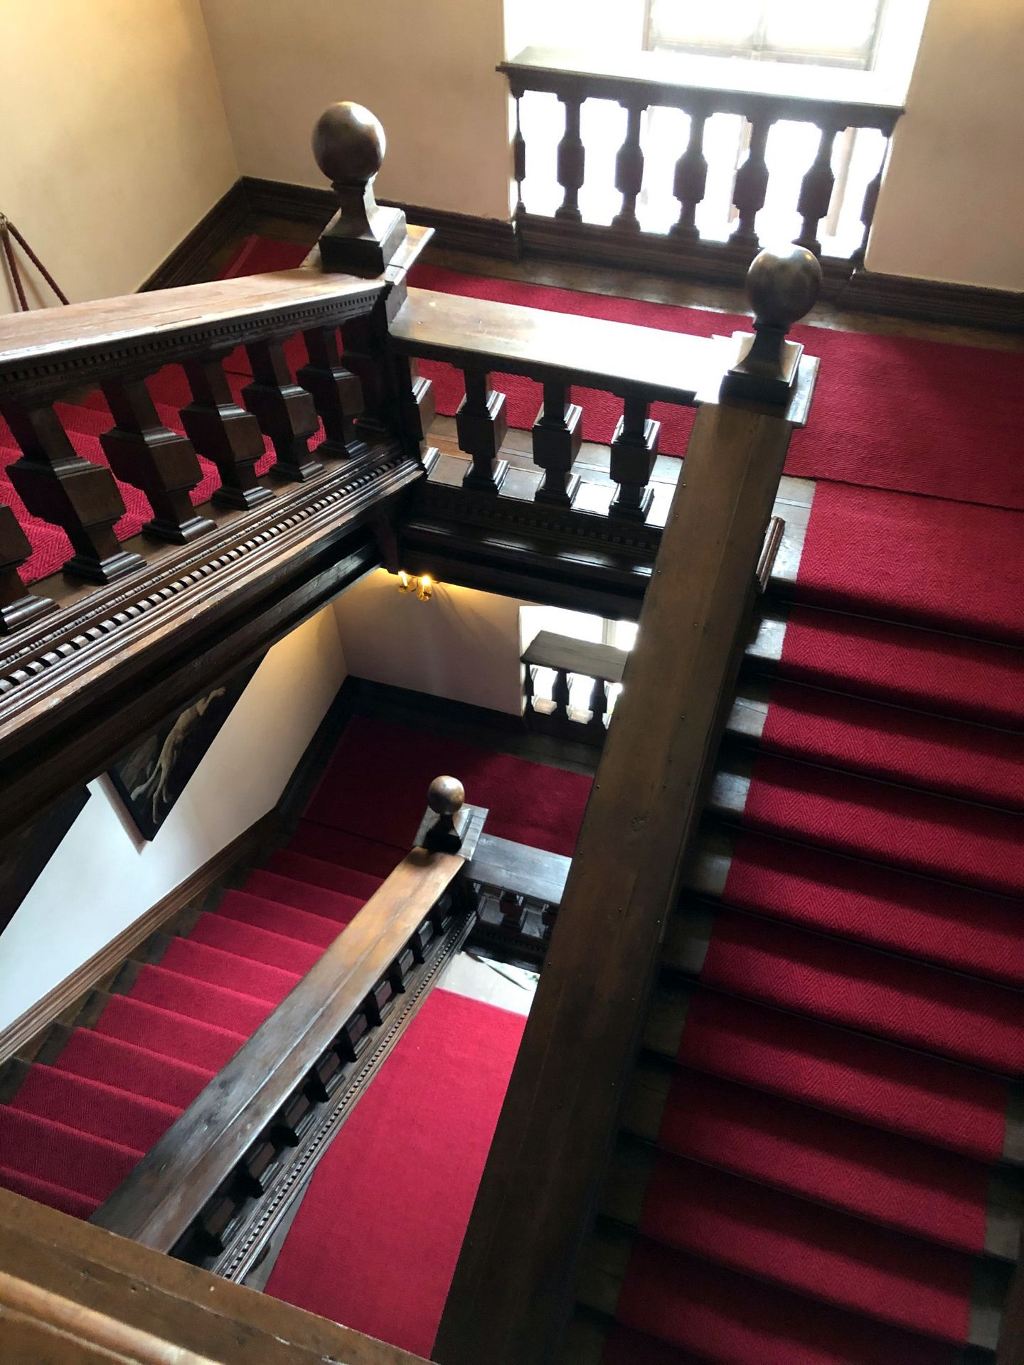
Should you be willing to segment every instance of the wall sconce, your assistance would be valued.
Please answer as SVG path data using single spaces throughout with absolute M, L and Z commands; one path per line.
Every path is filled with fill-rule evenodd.
M 418 575 L 411 574 L 405 571 L 399 571 L 397 575 L 399 592 L 404 593 L 415 592 L 417 599 L 422 602 L 428 602 L 431 598 L 435 580 L 428 574 Z

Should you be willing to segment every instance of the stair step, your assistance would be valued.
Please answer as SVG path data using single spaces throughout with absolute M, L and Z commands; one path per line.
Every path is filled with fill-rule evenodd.
M 912 1052 L 901 1047 L 700 986 L 662 982 L 654 992 L 645 1025 L 644 1044 L 652 1053 L 692 1070 L 707 1073 L 802 1104 L 985 1161 L 1024 1165 L 1024 1099 L 1020 1086 L 940 1058 Z M 671 1072 L 656 1066 L 648 1084 L 667 1094 Z
M 1024 671 L 1024 651 L 1010 646 L 990 643 L 903 624 L 795 604 L 787 605 L 762 598 L 744 660 L 745 673 L 764 673 L 936 714 L 1019 731 L 1024 728 L 1024 700 L 1019 681 Z
M 345 928 L 335 920 L 291 907 L 278 902 L 239 891 L 228 891 L 213 912 L 227 919 L 236 920 L 254 927 L 296 939 L 325 950 Z
M 365 899 L 298 880 L 259 868 L 250 874 L 242 886 L 243 891 L 333 920 L 342 925 L 349 923 L 362 907 Z
M 1019 1175 L 907 1138 L 821 1112 L 742 1085 L 677 1068 L 665 1086 L 664 1078 L 643 1065 L 638 1066 L 627 1095 L 622 1127 L 631 1135 L 656 1144 L 661 1151 L 690 1159 L 921 1239 L 976 1255 L 983 1253 L 1013 1262 L 1018 1254 L 1023 1200 Z
M 726 732 L 731 738 L 752 743 L 771 753 L 959 799 L 1020 811 L 1024 808 L 1024 735 L 933 715 L 784 680 L 774 682 L 751 680 L 740 685 L 726 724 Z
M 274 1002 L 254 997 L 155 966 L 146 964 L 141 967 L 130 992 L 131 999 L 158 1007 L 181 1017 L 235 1032 L 248 1038 L 273 1010 Z
M 101 1199 L 84 1195 L 76 1191 L 4 1166 L 0 1165 L 0 1187 L 79 1219 L 87 1220 L 99 1206 Z
M 184 1054 L 195 1065 L 216 1073 L 226 1064 L 246 1039 L 245 1034 L 188 1018 L 169 1010 L 134 998 L 96 993 L 104 1008 L 94 1026 L 97 1033 L 137 1045 L 149 1051 L 176 1060 Z
M 405 856 L 409 849 L 383 843 L 378 843 L 308 819 L 301 819 L 289 843 L 289 851 L 385 879 Z
M 216 947 L 190 937 L 172 939 L 157 964 L 160 968 L 217 986 L 226 981 L 231 981 L 231 990 L 276 1005 L 301 981 L 301 974 L 285 970 L 273 965 L 256 961 L 250 957 L 221 947 Z
M 135 1078 L 126 1074 L 123 1079 L 134 1089 L 117 1088 L 77 1076 L 51 1066 L 37 1064 L 32 1067 L 8 1107 L 136 1150 L 146 1151 L 155 1143 L 182 1112 L 181 1108 L 168 1106 L 137 1092 Z
M 570 1322 L 559 1356 L 560 1365 L 707 1365 L 708 1356 L 699 1358 L 687 1352 L 683 1352 L 648 1335 L 631 1331 L 603 1315 L 578 1310 Z
M 305 974 L 323 954 L 320 947 L 282 934 L 255 927 L 240 920 L 213 913 L 204 913 L 189 935 L 189 941 L 199 943 L 301 976 Z
M 717 1170 L 627 1141 L 618 1145 L 602 1200 L 602 1213 L 649 1240 L 851 1311 L 926 1335 L 995 1350 L 1001 1309 L 1008 1287 L 1010 1267 L 914 1239 Z
M 584 1253 L 579 1278 L 579 1301 L 592 1311 L 613 1316 L 628 1329 L 659 1340 L 680 1351 L 693 1351 L 702 1360 L 764 1365 L 841 1365 L 841 1361 L 870 1365 L 951 1365 L 950 1346 L 801 1296 L 648 1241 L 603 1227 L 593 1236 Z
M 829 851 L 712 823 L 704 828 L 684 874 L 687 888 L 704 896 L 723 900 L 726 904 L 900 954 L 931 961 L 936 965 L 1024 988 L 1024 939 L 1020 901 L 895 870 Z
M 198 1066 L 150 1051 L 137 1045 L 87 1029 L 74 1029 L 51 1064 L 58 1070 L 108 1086 L 118 1086 L 130 1078 L 133 1089 L 159 1103 L 178 1109 L 186 1108 L 216 1073 Z
M 662 965 L 698 978 L 706 985 L 769 1005 L 1010 1076 L 1024 1074 L 1024 1031 L 1020 1028 L 1024 998 L 1018 991 L 783 923 L 694 900 L 671 916 L 662 947 Z
M 144 1154 L 142 1150 L 85 1134 L 70 1126 L 4 1106 L 0 1110 L 0 1145 L 5 1166 L 23 1174 L 98 1201 L 104 1201 L 128 1175 Z
M 708 803 L 710 813 L 752 830 L 888 866 L 1010 896 L 1024 895 L 1024 861 L 1019 856 L 1024 837 L 1024 816 L 766 754 L 752 757 L 726 752 L 714 776 Z
M 264 870 L 314 886 L 319 886 L 358 898 L 365 902 L 378 889 L 384 880 L 383 876 L 379 876 L 297 852 L 290 846 L 276 851 L 264 864 Z

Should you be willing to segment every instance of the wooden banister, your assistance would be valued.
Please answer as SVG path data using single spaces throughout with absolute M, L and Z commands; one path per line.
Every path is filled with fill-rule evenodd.
M 307 974 L 93 1216 L 91 1222 L 163 1252 L 176 1248 L 190 1260 L 224 1250 L 223 1230 L 237 1215 L 247 1196 L 265 1192 L 269 1170 L 279 1151 L 308 1130 L 317 1098 L 324 1104 L 338 1089 L 357 1057 L 364 1073 L 374 1040 L 396 999 L 411 989 L 416 970 L 430 964 L 429 945 L 437 946 L 455 919 L 458 931 L 469 932 L 471 914 L 454 884 L 474 852 L 486 812 L 434 787 L 429 795 L 434 816 L 420 830 L 424 845 L 413 848 Z M 398 1033 L 393 1029 L 374 1065 L 379 1065 Z
M 611 727 L 573 858 L 547 958 L 478 1194 L 435 1347 L 441 1365 L 531 1365 L 552 1359 L 572 1303 L 574 1259 L 593 1214 L 638 1038 L 664 924 L 679 888 L 682 864 L 697 821 L 743 646 L 743 631 L 754 595 L 755 572 L 793 426 L 802 422 L 815 365 L 802 360 L 803 385 L 793 376 L 790 406 L 767 407 L 709 397 L 699 411 L 686 456 L 686 484 L 678 487 L 640 619 L 639 639 L 626 667 L 623 698 Z M 782 262 L 770 313 L 790 311 L 793 297 Z M 803 274 L 812 283 L 818 266 L 805 252 Z

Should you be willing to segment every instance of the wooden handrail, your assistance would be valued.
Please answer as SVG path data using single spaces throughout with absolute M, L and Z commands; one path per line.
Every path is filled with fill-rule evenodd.
M 777 411 L 710 399 L 699 411 L 686 456 L 686 483 L 677 490 L 640 619 L 639 639 L 626 668 L 623 698 L 608 737 L 579 837 L 547 958 L 478 1194 L 435 1347 L 441 1365 L 472 1365 L 484 1358 L 498 1365 L 530 1365 L 551 1359 L 571 1308 L 575 1258 L 595 1207 L 656 964 L 663 927 L 679 888 L 682 864 L 699 818 L 714 753 L 743 649 L 743 631 L 754 596 L 755 572 L 792 430 L 807 409 L 799 400 Z M 816 365 L 804 359 L 799 367 L 810 382 Z
M 270 1126 L 321 1061 L 337 1047 L 351 1021 L 380 1026 L 379 1007 L 367 1004 L 412 944 L 473 853 L 486 811 L 466 806 L 462 848 L 456 853 L 416 847 L 407 855 L 301 981 L 155 1145 L 128 1178 L 94 1214 L 91 1222 L 158 1250 L 171 1251 L 199 1219 L 209 1201 L 237 1171 L 244 1157 Z M 414 946 L 409 961 L 422 959 L 422 951 Z
M 163 1365 L 212 1362 L 230 1365 L 326 1365 L 343 1360 L 348 1365 L 415 1365 L 421 1358 L 387 1344 L 128 1241 L 18 1195 L 0 1189 L 0 1356 L 6 1361 L 90 1361 L 129 1360 Z
M 565 671 L 610 683 L 621 683 L 629 652 L 607 644 L 580 640 L 549 631 L 542 631 L 535 636 L 521 657 L 521 662 L 528 667 L 541 667 Z

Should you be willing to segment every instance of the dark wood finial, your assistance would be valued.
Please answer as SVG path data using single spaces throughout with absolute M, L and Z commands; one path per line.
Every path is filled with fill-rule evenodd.
M 433 852 L 457 852 L 462 844 L 462 837 L 456 826 L 455 822 L 465 803 L 465 791 L 462 783 L 452 776 L 442 775 L 433 780 L 428 790 L 427 800 L 429 809 L 438 817 L 426 833 L 425 846 Z
M 387 143 L 382 125 L 370 110 L 357 103 L 342 101 L 327 107 L 313 130 L 312 147 L 317 164 L 333 185 L 341 209 L 319 238 L 323 269 L 371 277 L 383 273 L 406 236 L 406 219 L 400 210 L 377 206 L 371 186 L 384 158 Z
M 746 283 L 748 296 L 754 310 L 754 335 L 735 333 L 743 348 L 740 359 L 725 375 L 722 386 L 722 397 L 747 398 L 762 402 L 786 403 L 791 395 L 803 349 L 801 344 L 785 339 L 788 328 L 811 310 L 817 298 L 822 279 L 821 266 L 812 252 L 802 246 L 794 245 L 782 253 L 764 249 L 756 256 L 748 271 Z

